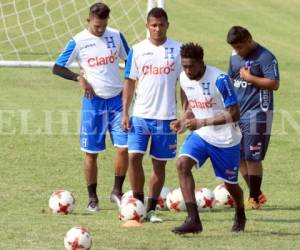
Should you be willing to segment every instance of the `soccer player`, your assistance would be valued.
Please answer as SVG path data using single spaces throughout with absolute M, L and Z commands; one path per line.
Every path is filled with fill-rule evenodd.
M 148 13 L 146 26 L 151 37 L 133 46 L 129 53 L 128 60 L 125 71 L 125 80 L 123 94 L 123 115 L 122 122 L 123 128 L 130 131 L 128 137 L 129 168 L 128 173 L 134 197 L 144 202 L 144 193 L 143 189 L 145 180 L 142 162 L 145 153 L 150 139 L 150 153 L 152 160 L 153 169 L 149 184 L 149 196 L 148 200 L 146 221 L 155 222 L 163 221 L 155 215 L 155 210 L 159 196 L 165 180 L 165 168 L 167 160 L 174 158 L 176 154 L 176 134 L 170 130 L 170 122 L 176 118 L 176 83 L 181 70 L 180 57 L 180 44 L 172 39 L 167 38 L 167 30 L 169 26 L 168 17 L 164 9 L 155 7 Z M 138 81 L 135 100 L 131 117 L 129 120 L 129 108 L 132 101 L 135 88 L 135 81 Z
M 234 50 L 234 52 L 230 58 L 228 74 L 232 78 L 234 86 L 237 92 L 241 113 L 240 126 L 242 134 L 241 151 L 240 172 L 249 187 L 250 195 L 245 207 L 256 209 L 260 208 L 267 200 L 265 194 L 261 192 L 261 187 L 263 172 L 262 162 L 265 157 L 269 143 L 272 124 L 273 110 L 273 90 L 279 89 L 279 77 L 278 64 L 274 55 L 268 50 L 253 40 L 251 35 L 247 29 L 239 26 L 234 26 L 228 31 L 227 38 L 227 43 L 231 45 Z
M 246 220 L 244 209 L 243 192 L 238 183 L 238 174 L 240 154 L 240 144 L 241 134 L 237 122 L 239 119 L 239 109 L 237 97 L 229 77 L 225 73 L 214 67 L 206 65 L 203 60 L 203 50 L 200 45 L 192 43 L 186 43 L 181 48 L 181 60 L 184 71 L 180 74 L 180 83 L 189 105 L 181 120 L 171 122 L 171 129 L 181 134 L 186 128 L 193 131 L 186 139 L 181 147 L 179 157 L 176 164 L 179 177 L 180 186 L 186 205 L 188 216 L 184 223 L 180 226 L 174 228 L 172 231 L 178 234 L 197 233 L 202 231 L 202 224 L 198 212 L 195 196 L 195 182 L 191 171 L 194 165 L 199 169 L 209 157 L 211 161 L 216 177 L 224 181 L 226 188 L 235 200 L 235 212 L 234 223 L 232 227 L 232 231 L 237 232 L 244 231 Z
M 97 186 L 97 157 L 99 153 L 105 150 L 105 136 L 108 129 L 113 144 L 116 148 L 115 173 L 115 183 L 110 197 L 112 202 L 118 202 L 122 194 L 122 187 L 128 166 L 127 137 L 127 133 L 121 128 L 122 106 L 122 89 L 123 85 L 119 73 L 119 58 L 126 60 L 129 50 L 127 43 L 123 35 L 117 30 L 107 27 L 110 10 L 106 4 L 102 3 L 95 3 L 90 8 L 88 19 L 88 27 L 84 30 L 76 35 L 70 40 L 65 48 L 56 61 L 53 69 L 53 73 L 65 78 L 79 83 L 84 92 L 82 103 L 81 128 L 80 131 L 80 144 L 81 150 L 85 152 L 84 167 L 84 171 L 88 189 L 89 201 L 87 209 L 92 212 L 99 210 L 99 202 L 96 190 Z M 81 69 L 82 74 L 75 73 L 67 68 L 74 59 L 78 62 Z

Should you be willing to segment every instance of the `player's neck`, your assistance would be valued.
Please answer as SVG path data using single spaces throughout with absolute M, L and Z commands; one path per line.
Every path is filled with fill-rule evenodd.
M 197 76 L 195 76 L 195 80 L 198 81 L 202 78 L 205 73 L 206 69 L 206 65 L 204 65 L 201 71 L 200 70 Z
M 167 39 L 167 37 L 166 37 L 162 39 L 154 39 L 150 37 L 149 39 L 150 43 L 151 43 L 156 46 L 159 46 L 165 43 Z

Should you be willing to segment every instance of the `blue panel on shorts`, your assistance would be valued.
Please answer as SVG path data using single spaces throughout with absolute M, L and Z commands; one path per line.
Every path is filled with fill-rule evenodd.
M 99 97 L 95 97 L 90 99 L 83 97 L 82 104 L 81 124 L 80 139 L 80 145 L 82 150 L 87 152 L 96 153 L 102 151 L 106 148 L 105 143 L 105 139 L 106 131 L 108 130 L 110 134 L 113 145 L 117 147 L 127 147 L 127 133 L 121 129 L 122 107 L 122 102 L 121 95 L 108 99 L 104 99 Z
M 214 146 L 208 143 L 204 140 L 196 133 L 191 133 L 186 139 L 180 149 L 179 157 L 186 156 L 192 158 L 196 162 L 198 169 L 202 166 L 209 157 L 211 161 L 214 169 L 216 177 L 221 179 L 229 183 L 237 183 L 238 179 L 239 164 L 240 158 L 240 146 L 239 144 L 235 146 L 226 148 L 222 148 Z
M 177 135 L 171 131 L 170 126 L 171 120 L 165 120 L 145 119 L 138 117 L 133 116 L 130 121 L 131 123 L 131 129 L 128 136 L 128 151 L 132 153 L 135 152 L 146 153 L 149 139 L 151 138 L 150 155 L 154 158 L 160 160 L 164 160 L 173 159 L 176 155 Z

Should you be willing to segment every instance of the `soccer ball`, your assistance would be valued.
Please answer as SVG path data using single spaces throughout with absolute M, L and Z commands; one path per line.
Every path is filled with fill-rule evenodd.
M 158 198 L 158 202 L 156 208 L 156 209 L 161 210 L 167 210 L 168 208 L 166 202 L 167 196 L 170 191 L 170 189 L 166 187 L 163 187 L 161 191 L 160 196 Z
M 181 211 L 185 211 L 186 209 L 186 208 L 183 196 L 180 188 L 178 188 L 173 190 L 172 190 L 168 193 L 166 201 L 168 209 L 171 211 L 179 212 Z
M 62 190 L 60 190 L 55 192 L 50 196 L 49 201 L 49 207 L 52 212 L 52 213 L 61 214 L 67 214 L 71 212 L 72 212 L 75 203 L 75 199 L 72 193 L 68 191 Z
M 230 194 L 227 190 L 224 184 L 219 184 L 213 191 L 215 199 L 214 201 L 214 205 L 218 207 L 218 206 L 233 207 L 234 207 L 234 200 Z
M 139 222 L 140 222 L 145 218 L 146 214 L 146 210 L 143 203 L 139 200 L 134 198 L 129 198 L 122 202 L 121 207 L 119 213 L 119 219 L 124 220 L 122 221 L 135 220 Z
M 127 199 L 134 198 L 133 196 L 133 192 L 134 191 L 130 190 L 126 192 L 122 195 L 121 202 L 121 207 L 122 205 L 123 204 L 125 203 L 129 200 Z
M 91 248 L 92 244 L 92 238 L 87 228 L 81 227 L 73 227 L 65 234 L 64 241 L 64 245 L 67 250 L 88 250 Z
M 212 208 L 214 204 L 214 195 L 212 191 L 207 188 L 197 188 L 195 191 L 195 195 L 198 208 L 199 212 L 202 209 L 208 208 Z

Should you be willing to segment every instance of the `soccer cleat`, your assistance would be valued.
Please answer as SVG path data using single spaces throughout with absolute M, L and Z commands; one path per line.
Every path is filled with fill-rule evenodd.
M 245 201 L 245 208 L 248 209 L 259 209 L 261 206 L 261 204 L 256 202 L 253 198 L 247 198 L 249 199 Z
M 265 204 L 267 202 L 267 198 L 265 194 L 263 193 L 261 193 L 258 198 L 259 203 L 261 206 Z
M 123 194 L 121 193 L 115 192 L 117 191 L 112 191 L 110 195 L 110 200 L 112 203 L 116 203 L 116 204 L 118 207 L 119 209 L 121 206 L 121 199 Z
M 96 212 L 100 210 L 99 203 L 99 202 L 98 198 L 90 198 L 89 201 L 87 208 L 88 211 L 91 212 Z
M 235 214 L 234 221 L 234 223 L 231 230 L 233 232 L 240 232 L 244 231 L 246 222 L 246 217 L 244 212 L 238 216 L 239 215 Z
M 180 226 L 176 227 L 172 230 L 173 233 L 178 234 L 186 234 L 191 233 L 196 234 L 202 232 L 203 229 L 201 221 L 199 219 L 199 222 L 194 221 L 189 217 L 188 216 L 184 223 Z
M 144 219 L 145 222 L 158 223 L 160 223 L 164 221 L 161 218 L 157 217 L 157 216 L 154 210 L 149 210 L 151 211 L 147 212 L 146 217 Z

